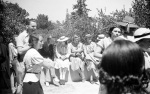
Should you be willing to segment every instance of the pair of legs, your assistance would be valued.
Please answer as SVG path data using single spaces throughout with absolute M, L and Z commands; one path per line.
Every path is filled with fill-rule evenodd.
M 81 68 L 80 67 L 77 71 L 79 74 L 82 80 L 82 82 L 85 82 L 85 77 L 84 70 Z
M 59 69 L 60 75 L 60 84 L 64 85 L 66 81 L 66 74 L 68 70 L 68 68 L 61 68 Z
M 25 65 L 21 62 L 20 64 L 19 62 L 16 58 L 13 62 L 14 62 L 13 65 L 13 67 L 12 67 L 14 71 L 14 72 L 11 73 L 11 87 L 13 92 L 16 91 L 16 94 L 22 94 L 22 88 L 21 84 L 23 83 L 24 74 L 25 70 L 23 66 Z
M 91 70 L 94 74 L 96 78 L 95 77 L 95 82 L 97 82 L 99 77 L 98 70 L 93 68 Z M 93 85 L 94 81 L 94 78 L 92 74 L 90 77 L 90 81 Z
M 43 71 L 44 69 L 45 79 L 45 83 L 48 87 L 49 86 L 49 82 L 53 82 L 53 84 L 55 84 L 54 81 L 54 79 L 57 83 L 59 81 L 55 73 L 55 68 L 51 68 L 51 69 L 44 68 Z
M 96 81 L 96 83 L 99 77 L 97 66 L 95 65 L 93 61 L 88 59 L 89 60 L 86 60 L 87 65 L 87 69 L 88 71 L 92 71 L 94 74 L 96 78 L 95 77 Z M 93 85 L 94 81 L 94 78 L 92 74 L 90 77 L 90 81 Z

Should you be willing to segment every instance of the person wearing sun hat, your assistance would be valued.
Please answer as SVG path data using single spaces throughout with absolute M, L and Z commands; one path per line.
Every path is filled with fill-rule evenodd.
M 123 33 L 121 37 L 122 38 L 132 41 L 134 40 L 133 33 L 135 30 L 139 28 L 139 26 L 135 24 L 135 21 L 133 17 L 126 15 L 122 21 L 123 22 L 115 22 L 115 21 L 113 22 L 120 26 L 121 29 Z
M 65 81 L 66 73 L 69 69 L 70 64 L 69 59 L 70 54 L 68 50 L 68 43 L 67 42 L 69 38 L 65 36 L 61 36 L 57 41 L 58 42 L 56 46 L 56 50 L 55 48 L 56 52 L 55 67 L 57 69 L 59 69 L 60 75 L 60 85 L 65 85 L 66 79 Z
M 145 66 L 146 70 L 148 68 L 150 68 L 150 57 L 148 53 L 148 49 L 150 46 L 150 29 L 144 28 L 141 28 L 137 29 L 134 33 L 134 42 L 136 42 L 143 50 L 145 57 L 146 63 L 145 61 Z
M 145 62 L 145 68 L 147 72 L 147 74 L 150 80 L 150 57 L 148 53 L 149 53 L 149 50 L 148 50 L 150 46 L 150 29 L 146 28 L 140 28 L 138 29 L 134 32 L 134 42 L 136 42 L 142 49 L 144 54 Z M 150 92 L 149 88 L 148 91 Z

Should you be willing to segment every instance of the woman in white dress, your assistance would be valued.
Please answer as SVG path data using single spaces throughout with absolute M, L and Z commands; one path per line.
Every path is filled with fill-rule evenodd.
M 67 40 L 70 38 L 64 36 L 60 37 L 57 41 L 58 42 L 56 46 L 56 52 L 55 67 L 57 69 L 59 69 L 60 75 L 60 85 L 65 85 L 66 80 L 65 79 L 66 73 L 69 69 L 70 64 L 69 59 L 70 54 L 68 50 L 68 45 Z
M 84 68 L 85 63 L 83 61 L 84 56 L 83 51 L 83 45 L 80 41 L 80 37 L 78 35 L 74 35 L 73 38 L 72 42 L 69 44 L 70 55 L 71 67 L 72 70 L 75 71 L 77 70 L 78 71 L 80 76 L 81 76 L 82 80 L 83 83 L 85 81 Z

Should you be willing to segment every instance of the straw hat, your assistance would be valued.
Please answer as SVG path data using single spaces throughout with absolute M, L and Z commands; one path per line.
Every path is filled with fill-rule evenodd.
M 114 22 L 117 24 L 121 26 L 127 27 L 126 26 L 130 28 L 138 28 L 138 24 L 137 26 L 134 22 L 134 19 L 133 18 L 129 16 L 125 16 L 125 17 L 122 22 Z
M 138 41 L 142 39 L 146 39 L 144 38 L 148 39 L 146 38 L 150 39 L 150 29 L 144 28 L 141 28 L 137 29 L 134 33 L 134 42 Z
M 61 36 L 57 41 L 59 42 L 63 42 L 68 40 L 69 38 L 65 36 Z
M 105 36 L 104 34 L 100 34 L 97 36 L 97 40 L 103 39 Z

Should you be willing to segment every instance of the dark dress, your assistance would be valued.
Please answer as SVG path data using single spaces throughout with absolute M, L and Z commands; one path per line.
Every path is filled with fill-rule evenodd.
M 55 47 L 53 44 L 48 45 L 48 43 L 46 41 L 43 46 L 43 48 L 38 50 L 41 55 L 45 58 L 50 58 L 53 62 L 54 60 L 54 56 L 55 54 L 54 55 L 55 51 L 54 53 L 55 49 L 54 51 Z
M 0 94 L 12 94 L 10 80 L 10 73 L 9 58 L 9 54 L 7 53 L 9 53 L 7 48 L 8 47 L 3 44 L 0 44 Z

